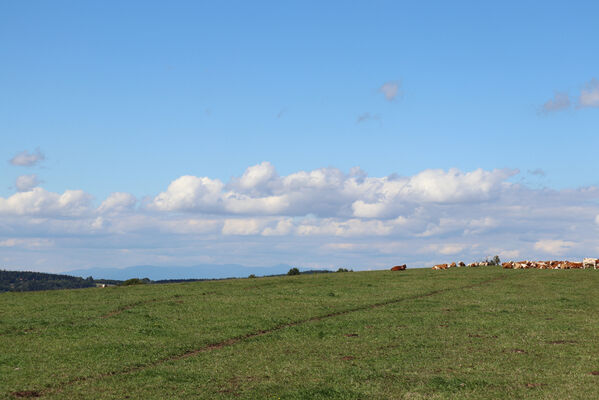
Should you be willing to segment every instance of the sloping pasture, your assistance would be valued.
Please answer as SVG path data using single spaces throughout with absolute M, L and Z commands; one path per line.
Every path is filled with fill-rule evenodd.
M 599 398 L 599 271 L 590 270 L 505 270 L 495 267 L 441 271 L 422 270 L 340 273 L 158 285 L 0 294 L 0 398 L 38 397 L 52 399 L 194 398 L 203 399 L 331 399 L 508 398 L 579 399 Z

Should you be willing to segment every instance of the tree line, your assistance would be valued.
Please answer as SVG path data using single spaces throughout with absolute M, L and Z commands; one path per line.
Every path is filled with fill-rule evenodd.
M 95 287 L 98 283 L 107 284 L 118 284 L 120 281 L 104 280 L 94 280 L 93 277 L 84 278 L 60 274 L 53 274 L 37 272 L 23 271 L 14 271 L 0 270 L 0 292 L 15 291 L 17 292 L 62 289 L 69 289 Z

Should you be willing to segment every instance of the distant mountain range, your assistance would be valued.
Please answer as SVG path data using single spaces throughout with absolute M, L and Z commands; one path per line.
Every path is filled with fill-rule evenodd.
M 234 264 L 205 264 L 189 267 L 173 266 L 169 267 L 149 266 L 151 265 L 134 266 L 123 268 L 95 268 L 64 271 L 63 273 L 74 276 L 79 276 L 85 278 L 91 276 L 95 279 L 127 280 L 133 278 L 148 278 L 153 281 L 172 279 L 214 279 L 247 277 L 251 274 L 259 276 L 286 274 L 292 266 L 283 264 L 267 267 L 251 267 Z

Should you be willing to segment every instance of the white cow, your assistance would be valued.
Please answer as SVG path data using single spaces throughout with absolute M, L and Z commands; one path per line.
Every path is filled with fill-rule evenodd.
M 591 268 L 597 269 L 598 263 L 599 265 L 599 260 L 592 258 L 584 258 L 583 261 L 583 268 Z

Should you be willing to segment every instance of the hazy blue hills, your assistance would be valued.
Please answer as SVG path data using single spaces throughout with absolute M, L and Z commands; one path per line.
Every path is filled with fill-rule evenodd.
M 251 273 L 257 276 L 284 274 L 288 272 L 291 266 L 283 264 L 267 267 L 251 267 L 234 264 L 226 264 L 222 265 L 212 264 L 201 265 L 188 267 L 174 266 L 165 267 L 145 265 L 146 266 L 133 266 L 125 268 L 100 268 L 82 269 L 66 271 L 64 273 L 85 278 L 91 276 L 95 279 L 102 279 L 125 280 L 133 278 L 148 278 L 153 281 L 161 280 L 180 279 L 214 279 L 248 277 Z

